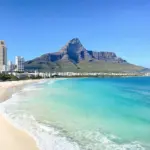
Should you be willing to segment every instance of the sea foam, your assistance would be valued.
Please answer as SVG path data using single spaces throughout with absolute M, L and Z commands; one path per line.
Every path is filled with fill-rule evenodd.
M 36 140 L 38 147 L 42 150 L 79 150 L 79 146 L 74 142 L 68 141 L 66 137 L 62 137 L 59 135 L 59 131 L 56 130 L 52 127 L 48 126 L 48 127 L 45 125 L 37 122 L 35 118 L 30 114 L 26 114 L 28 113 L 23 111 L 21 112 L 16 110 L 15 112 L 11 113 L 8 109 L 12 107 L 10 106 L 14 104 L 19 100 L 14 99 L 15 97 L 1 104 L 0 105 L 0 113 L 2 113 L 8 121 L 18 128 L 25 131 L 26 132 Z M 6 108 L 7 105 L 7 109 Z
M 81 135 L 79 134 L 85 135 L 85 138 L 89 138 L 89 142 L 91 139 L 94 140 L 85 145 L 79 144 L 70 140 L 66 137 L 61 135 L 60 134 L 59 130 L 47 124 L 39 123 L 32 115 L 27 113 L 27 112 L 22 111 L 22 112 L 16 110 L 15 112 L 11 113 L 12 112 L 7 109 L 11 108 L 12 104 L 14 104 L 18 102 L 18 100 L 13 97 L 7 101 L 3 102 L 5 103 L 0 104 L 0 112 L 4 115 L 6 119 L 16 127 L 26 132 L 35 139 L 36 143 L 40 150 L 113 150 L 145 150 L 141 145 L 141 144 L 137 142 L 133 142 L 128 144 L 117 144 L 111 140 L 109 139 L 116 139 L 118 138 L 112 135 L 107 135 L 98 131 L 96 132 L 83 131 L 81 132 L 76 132 L 76 134 Z

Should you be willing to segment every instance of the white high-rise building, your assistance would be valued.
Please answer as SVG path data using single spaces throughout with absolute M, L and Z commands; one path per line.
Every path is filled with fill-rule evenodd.
M 7 71 L 7 49 L 4 41 L 2 40 L 0 40 L 0 72 L 3 71 Z
M 7 67 L 7 71 L 13 71 L 14 70 L 14 66 L 12 62 L 13 61 L 8 61 Z
M 16 56 L 15 61 L 16 69 L 17 70 L 15 71 L 24 72 L 24 58 L 20 56 Z

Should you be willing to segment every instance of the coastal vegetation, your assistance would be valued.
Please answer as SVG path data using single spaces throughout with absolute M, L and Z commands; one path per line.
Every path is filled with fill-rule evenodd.
M 14 81 L 23 80 L 36 79 L 40 79 L 43 77 L 39 76 L 26 76 L 19 78 L 16 76 L 12 74 L 8 74 L 0 73 L 0 81 Z
M 15 81 L 20 80 L 15 76 L 10 74 L 6 74 L 2 73 L 0 75 L 0 81 Z

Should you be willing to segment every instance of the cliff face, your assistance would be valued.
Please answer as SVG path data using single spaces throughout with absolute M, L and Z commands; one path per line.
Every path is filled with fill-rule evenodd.
M 66 57 L 70 60 L 71 60 L 76 63 L 82 60 L 86 59 L 90 59 L 91 57 L 88 53 L 87 51 L 83 46 L 78 38 L 75 38 L 73 39 L 66 44 L 66 45 L 59 51 L 65 55 L 68 55 L 63 58 L 67 58 Z
M 79 63 L 79 62 L 84 60 L 91 61 L 97 61 L 102 60 L 111 62 L 122 63 L 126 63 L 126 61 L 121 58 L 117 57 L 115 53 L 111 52 L 98 52 L 86 50 L 78 38 L 75 38 L 71 40 L 59 51 L 58 52 L 45 54 L 38 58 L 34 59 L 36 61 L 48 61 L 55 62 L 59 60 L 64 60 L 71 61 L 75 63 Z

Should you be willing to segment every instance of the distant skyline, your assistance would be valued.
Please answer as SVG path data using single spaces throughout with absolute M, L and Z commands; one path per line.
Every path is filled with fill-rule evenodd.
M 84 47 L 89 50 L 102 51 L 110 51 L 114 52 L 119 56 L 131 63 L 150 68 L 150 0 L 75 0 L 27 0 L 23 1 L 17 0 L 4 0 L 0 5 L 1 22 L 0 27 L 0 40 L 5 40 L 8 50 L 8 59 L 14 61 L 15 56 L 23 56 L 27 60 L 32 59 L 46 53 L 58 51 L 63 46 L 70 40 L 73 38 L 79 38 Z

